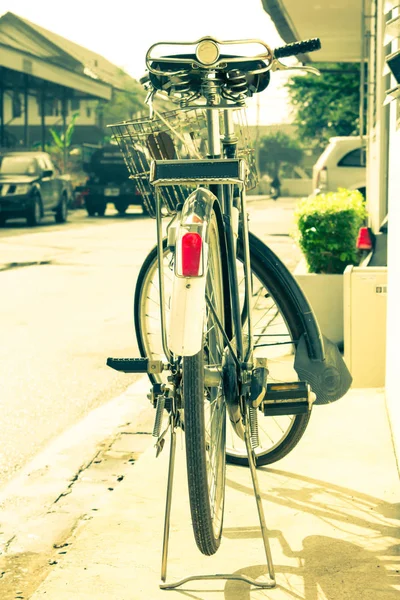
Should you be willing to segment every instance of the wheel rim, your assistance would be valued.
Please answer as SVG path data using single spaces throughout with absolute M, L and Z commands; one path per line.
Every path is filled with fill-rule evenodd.
M 268 343 L 272 345 L 255 348 L 255 357 L 268 358 L 269 382 L 285 382 L 299 380 L 294 367 L 295 345 L 288 327 L 274 301 L 261 281 L 258 274 L 253 269 L 252 280 L 252 312 L 255 344 Z M 160 334 L 158 266 L 156 258 L 148 268 L 146 278 L 143 282 L 139 304 L 140 336 L 145 356 L 165 360 Z M 271 454 L 290 434 L 295 422 L 296 416 L 265 417 L 258 412 L 259 444 L 255 449 L 256 456 Z M 164 272 L 164 286 L 166 310 L 166 323 L 168 329 L 173 276 L 173 257 L 170 251 L 166 249 L 163 260 Z M 231 427 L 229 420 L 226 435 L 226 451 L 229 456 L 246 459 L 247 453 L 244 441 L 240 440 Z M 238 278 L 241 291 L 244 285 L 243 268 L 239 263 L 238 270 Z M 167 382 L 167 374 L 158 377 L 158 381 Z M 243 303 L 243 293 L 241 299 Z

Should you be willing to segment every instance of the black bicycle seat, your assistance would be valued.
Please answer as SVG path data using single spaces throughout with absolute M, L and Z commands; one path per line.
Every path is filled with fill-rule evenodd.
M 150 80 L 153 86 L 159 90 L 164 90 L 168 88 L 169 80 L 168 73 L 180 71 L 184 72 L 187 78 L 187 84 L 193 92 L 199 91 L 202 78 L 202 72 L 197 69 L 193 69 L 187 62 L 159 62 L 153 59 L 151 66 L 156 69 L 165 73 L 165 76 L 157 75 L 150 72 Z M 246 77 L 247 87 L 253 93 L 257 93 L 265 90 L 269 83 L 270 79 L 270 75 L 269 70 L 263 73 L 253 74 L 252 71 L 258 70 L 266 67 L 265 62 L 259 59 L 251 59 L 244 61 L 235 61 L 228 63 L 224 69 L 218 69 L 218 73 L 224 78 L 228 72 L 238 71 Z M 198 60 L 195 54 L 179 54 L 162 58 L 179 58 L 190 59 L 197 62 Z M 239 56 L 221 54 L 219 59 L 230 58 L 239 58 Z

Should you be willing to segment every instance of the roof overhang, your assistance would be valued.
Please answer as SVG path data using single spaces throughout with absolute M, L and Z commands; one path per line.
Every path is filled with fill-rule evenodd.
M 361 53 L 362 9 L 363 0 L 336 0 L 329 2 L 322 0 L 311 0 L 307 2 L 296 0 L 261 0 L 264 8 L 273 21 L 280 35 L 287 43 L 317 37 L 321 39 L 322 49 L 314 54 L 307 55 L 307 59 L 319 62 L 359 62 Z
M 34 77 L 57 84 L 61 86 L 73 89 L 85 95 L 110 101 L 112 93 L 112 86 L 95 79 L 63 68 L 47 60 L 25 53 L 6 45 L 0 44 L 1 58 L 1 66 L 21 73 L 25 73 Z

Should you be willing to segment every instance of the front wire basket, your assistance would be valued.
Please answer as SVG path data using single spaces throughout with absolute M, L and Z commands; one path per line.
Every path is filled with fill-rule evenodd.
M 156 206 L 154 190 L 149 181 L 151 160 L 173 160 L 204 159 L 208 157 L 207 127 L 206 109 L 200 108 L 186 108 L 162 113 L 155 113 L 154 118 L 143 118 L 111 125 L 113 137 L 117 142 L 123 154 L 131 179 L 135 180 L 147 211 L 151 217 L 156 217 Z M 235 132 L 238 138 L 238 158 L 245 159 L 247 167 L 246 189 L 252 189 L 257 183 L 257 175 L 255 163 L 254 151 L 251 147 L 246 118 L 245 109 L 234 110 Z M 187 185 L 162 186 L 160 190 L 164 215 L 172 215 L 176 213 L 177 206 L 183 203 L 188 194 Z M 220 110 L 220 118 L 222 123 L 224 111 Z

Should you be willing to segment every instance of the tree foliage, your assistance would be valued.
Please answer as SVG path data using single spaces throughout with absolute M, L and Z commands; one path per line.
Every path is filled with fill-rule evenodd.
M 69 148 L 71 144 L 72 136 L 74 132 L 75 128 L 75 121 L 79 116 L 79 112 L 73 114 L 72 118 L 66 129 L 65 133 L 63 132 L 59 133 L 56 129 L 50 127 L 49 130 L 52 137 L 53 141 L 57 148 L 61 150 L 65 148 Z
M 359 65 L 352 63 L 325 63 L 316 65 L 321 71 L 321 76 L 309 75 L 292 77 L 286 85 L 295 114 L 295 123 L 298 129 L 298 136 L 306 145 L 323 148 L 331 136 L 340 136 L 357 135 L 359 128 L 359 85 L 360 77 Z
M 140 84 L 131 80 L 129 83 L 125 83 L 126 90 L 113 89 L 111 101 L 100 103 L 97 109 L 101 117 L 101 120 L 105 126 L 109 124 L 132 119 L 140 112 L 144 114 L 148 114 L 148 108 L 145 102 L 146 93 Z
M 109 141 L 111 133 L 107 125 L 140 117 L 145 117 L 149 116 L 149 107 L 145 102 L 147 93 L 141 84 L 131 78 L 121 69 L 121 85 L 124 89 L 113 88 L 111 100 L 104 102 L 100 102 L 97 108 L 98 121 L 104 130 L 105 136 L 104 140 Z M 156 97 L 153 102 L 156 109 L 160 111 L 171 110 L 171 104 L 169 101 Z
M 271 178 L 279 177 L 283 165 L 297 165 L 301 162 L 303 155 L 303 151 L 296 139 L 283 132 L 279 131 L 261 137 L 259 144 L 259 167 L 260 173 L 269 175 Z

